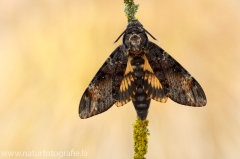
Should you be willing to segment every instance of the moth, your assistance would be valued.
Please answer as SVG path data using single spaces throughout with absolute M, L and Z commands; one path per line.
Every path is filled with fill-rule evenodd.
M 110 55 L 94 77 L 85 91 L 80 101 L 79 108 L 79 114 L 80 118 L 85 119 L 104 112 L 113 106 L 114 104 L 119 107 L 126 104 L 132 100 L 139 119 L 144 121 L 147 117 L 151 99 L 164 103 L 167 102 L 168 98 L 180 104 L 189 106 L 200 107 L 205 106 L 207 101 L 205 94 L 199 83 L 172 57 L 160 47 L 148 39 L 148 34 L 155 40 L 156 40 L 143 26 L 138 20 L 132 20 L 122 34 L 117 39 L 114 43 L 116 43 L 123 35 L 122 42 Z

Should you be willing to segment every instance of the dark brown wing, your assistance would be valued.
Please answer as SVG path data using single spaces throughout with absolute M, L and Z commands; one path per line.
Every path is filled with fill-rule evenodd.
M 151 42 L 149 42 L 149 52 L 145 54 L 153 71 L 156 76 L 161 84 L 163 88 L 164 92 L 166 96 L 171 98 L 174 101 L 180 104 L 191 106 L 205 106 L 207 101 L 206 98 L 205 94 L 203 90 L 199 84 L 182 66 L 167 53 L 161 48 L 155 44 Z
M 122 51 L 122 47 L 120 44 L 120 46 L 116 48 L 113 52 L 108 58 L 99 70 L 85 91 L 81 99 L 79 106 L 79 114 L 80 118 L 84 119 L 101 113 L 107 110 L 116 102 L 113 101 L 118 101 L 118 93 L 120 89 L 120 86 L 126 69 L 128 58 L 128 56 Z
M 144 85 L 144 89 L 147 95 L 151 98 L 159 102 L 165 103 L 166 102 L 168 98 L 165 94 L 163 88 L 163 87 L 156 76 L 155 75 L 150 65 L 146 56 L 143 57 L 145 62 L 144 63 L 144 69 L 143 67 L 144 73 L 144 79 L 143 77 Z
M 132 100 L 133 95 L 135 95 L 136 90 L 136 86 L 134 80 L 134 72 L 132 67 L 130 63 L 130 59 L 128 59 L 127 66 L 122 82 L 120 86 L 120 89 L 118 95 L 118 99 L 115 103 L 115 105 L 120 106 L 121 106 L 127 103 Z

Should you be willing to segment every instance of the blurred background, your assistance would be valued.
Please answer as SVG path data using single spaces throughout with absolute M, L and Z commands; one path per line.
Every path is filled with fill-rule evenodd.
M 114 106 L 104 113 L 85 120 L 80 119 L 78 115 L 78 104 L 84 91 L 100 67 L 114 49 L 121 43 L 121 39 L 115 46 L 111 45 L 127 26 L 127 18 L 125 17 L 123 0 L 114 1 L 110 0 L 18 0 L 6 1 L 0 0 L 0 151 L 57 151 L 86 151 L 89 156 L 81 158 L 100 158 L 113 159 L 132 158 L 133 154 L 132 122 L 136 120 L 136 113 L 132 103 L 118 108 Z M 187 69 L 197 80 L 205 91 L 208 103 L 206 107 L 196 108 L 180 105 L 170 100 L 165 104 L 152 101 L 148 115 L 150 132 L 147 158 L 176 159 L 236 159 L 240 157 L 240 101 L 239 96 L 240 82 L 240 54 L 240 0 L 203 0 L 187 1 L 170 0 L 166 1 L 150 0 L 135 0 L 135 4 L 140 4 L 139 10 L 136 16 L 146 29 L 159 40 L 158 44 Z M 27 158 L 39 158 L 35 156 Z

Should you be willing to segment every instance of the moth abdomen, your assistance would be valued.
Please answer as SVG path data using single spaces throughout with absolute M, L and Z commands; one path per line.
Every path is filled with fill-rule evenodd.
M 142 86 L 138 86 L 136 93 L 133 98 L 133 104 L 137 113 L 137 117 L 138 116 L 140 120 L 145 120 L 147 118 L 149 106 L 150 106 L 150 101 L 151 99 L 149 97 L 144 91 Z

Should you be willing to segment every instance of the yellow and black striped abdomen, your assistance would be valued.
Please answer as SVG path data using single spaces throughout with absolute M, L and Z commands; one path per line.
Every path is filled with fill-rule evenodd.
M 135 108 L 138 116 L 140 120 L 145 120 L 147 116 L 150 103 L 150 99 L 148 95 L 146 93 L 143 88 L 144 70 L 144 65 L 145 61 L 143 57 L 137 56 L 135 57 L 133 57 L 131 61 L 131 65 L 133 69 L 134 73 L 134 79 L 136 87 L 136 93 L 133 97 L 132 101 Z

